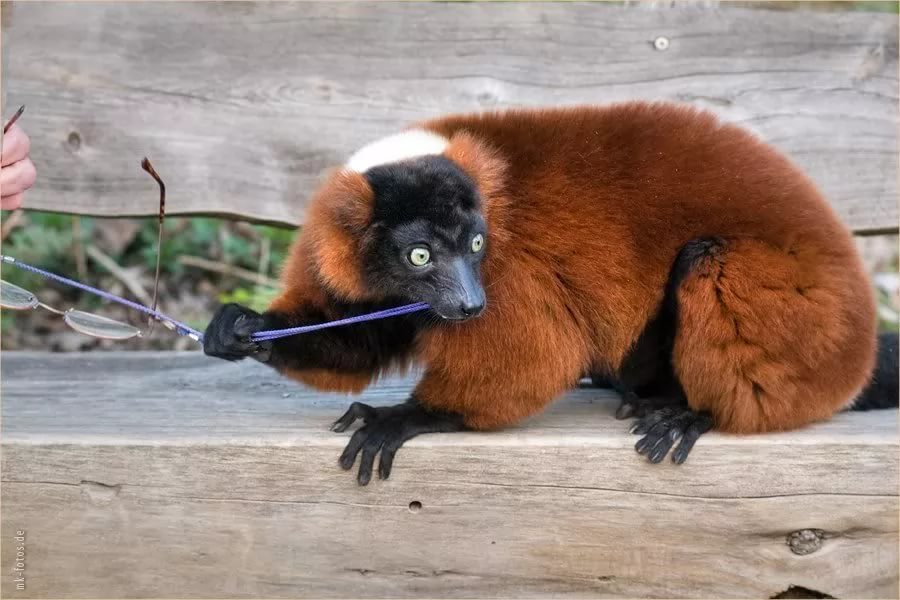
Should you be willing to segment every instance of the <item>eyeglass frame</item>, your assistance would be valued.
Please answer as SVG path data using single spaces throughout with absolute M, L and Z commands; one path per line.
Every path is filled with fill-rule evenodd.
M 33 292 L 4 280 L 0 279 L 0 284 L 14 290 L 6 290 L 22 293 L 28 301 L 22 305 L 4 304 L 0 303 L 0 308 L 9 310 L 24 311 L 42 308 L 52 313 L 63 316 L 64 321 L 74 330 L 82 334 L 101 339 L 107 339 L 120 341 L 137 337 L 142 337 L 143 333 L 140 329 L 130 324 L 126 323 L 100 315 L 79 310 L 72 307 L 64 310 L 53 307 L 41 301 Z M 118 336 L 104 335 L 91 331 L 70 317 L 74 315 L 82 315 L 89 318 L 107 322 L 132 330 L 132 334 Z M 175 328 L 171 324 L 169 327 Z

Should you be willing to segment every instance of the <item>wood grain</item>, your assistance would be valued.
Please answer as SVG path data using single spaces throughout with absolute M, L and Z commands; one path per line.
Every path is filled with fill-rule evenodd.
M 349 434 L 332 434 L 326 427 L 350 402 L 345 396 L 316 393 L 282 379 L 256 363 L 229 364 L 192 353 L 98 353 L 69 355 L 7 352 L 2 355 L 2 510 L 4 543 L 13 529 L 26 530 L 29 584 L 26 593 L 12 591 L 9 570 L 2 571 L 4 597 L 654 597 L 767 597 L 797 584 L 840 597 L 895 597 L 898 592 L 898 412 L 848 413 L 803 431 L 742 438 L 713 434 L 702 437 L 686 465 L 650 465 L 637 457 L 626 424 L 611 417 L 616 402 L 610 392 L 589 388 L 576 389 L 541 415 L 511 430 L 489 434 L 449 434 L 417 437 L 398 453 L 392 478 L 361 489 L 335 462 Z M 383 405 L 402 400 L 414 381 L 391 378 L 367 392 L 362 400 Z M 802 557 L 791 552 L 785 536 L 804 527 L 826 532 L 821 550 Z M 14 545 L 3 543 L 2 563 L 9 565 Z
M 352 150 L 415 120 L 451 112 L 503 107 L 608 102 L 636 98 L 677 100 L 711 108 L 728 120 L 744 124 L 793 157 L 818 182 L 844 220 L 858 232 L 897 231 L 897 117 L 898 113 L 897 16 L 888 14 L 783 12 L 730 7 L 668 9 L 586 3 L 178 3 L 46 3 L 17 4 L 13 24 L 4 30 L 3 49 L 10 62 L 2 77 L 11 107 L 24 102 L 40 181 L 28 197 L 31 208 L 104 215 L 153 215 L 156 209 L 156 188 L 139 167 L 140 158 L 149 155 L 170 186 L 170 213 L 215 213 L 290 224 L 302 223 L 306 199 L 327 168 L 342 163 Z M 667 51 L 655 50 L 652 42 L 661 35 L 671 40 Z

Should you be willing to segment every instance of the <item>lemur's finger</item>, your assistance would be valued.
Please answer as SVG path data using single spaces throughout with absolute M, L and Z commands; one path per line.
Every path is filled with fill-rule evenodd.
M 649 461 L 655 464 L 661 462 L 671 449 L 674 443 L 674 439 L 670 435 L 665 435 L 659 439 L 647 456 Z
M 708 415 L 701 413 L 686 429 L 678 446 L 672 454 L 672 460 L 677 464 L 683 464 L 699 437 L 711 429 L 713 424 L 712 418 Z
M 374 419 L 376 411 L 371 406 L 358 402 L 353 402 L 345 413 L 331 425 L 331 430 L 339 433 L 347 430 L 357 419 L 361 419 L 366 423 Z
M 396 453 L 402 445 L 404 441 L 402 438 L 395 438 L 395 439 L 387 441 L 382 447 L 379 465 L 379 477 L 382 479 L 388 479 L 392 469 L 392 464 Z
M 353 465 L 359 452 L 363 445 L 369 432 L 367 425 L 355 431 L 339 459 L 339 465 L 345 470 L 349 470 Z

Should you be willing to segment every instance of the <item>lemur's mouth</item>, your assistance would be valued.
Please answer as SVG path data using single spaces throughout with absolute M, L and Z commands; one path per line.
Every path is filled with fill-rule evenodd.
M 443 311 L 435 310 L 435 313 L 445 321 L 460 322 L 471 320 L 477 318 L 483 314 L 484 310 L 484 304 L 477 307 L 467 307 L 464 309 L 461 307 L 456 311 L 446 313 Z

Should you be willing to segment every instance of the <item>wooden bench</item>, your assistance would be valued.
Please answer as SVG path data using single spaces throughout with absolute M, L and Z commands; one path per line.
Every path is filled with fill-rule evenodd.
M 393 477 L 361 489 L 335 462 L 347 438 L 326 428 L 350 402 L 346 397 L 311 392 L 253 363 L 230 364 L 191 353 L 2 353 L 2 596 L 6 597 L 637 597 L 771 597 L 795 585 L 839 598 L 898 596 L 898 412 L 847 413 L 803 431 L 750 437 L 704 435 L 685 466 L 651 465 L 635 454 L 626 423 L 614 420 L 615 395 L 588 387 L 576 389 L 542 415 L 502 433 L 423 436 L 398 452 Z M 304 200 L 322 171 L 362 144 L 412 120 L 450 111 L 519 104 L 602 102 L 636 97 L 676 99 L 704 106 L 751 127 L 795 158 L 820 184 L 842 217 L 860 234 L 897 232 L 897 19 L 895 15 L 791 13 L 730 7 L 671 9 L 589 4 L 102 4 L 18 4 L 3 30 L 4 86 L 11 106 L 26 102 L 39 183 L 28 198 L 31 208 L 103 215 L 150 215 L 156 209 L 137 161 L 147 154 L 170 183 L 169 213 L 233 215 L 267 222 L 302 223 Z M 413 379 L 383 381 L 362 397 L 378 405 L 403 399 Z M 16 552 L 23 546 L 26 589 L 17 589 Z

